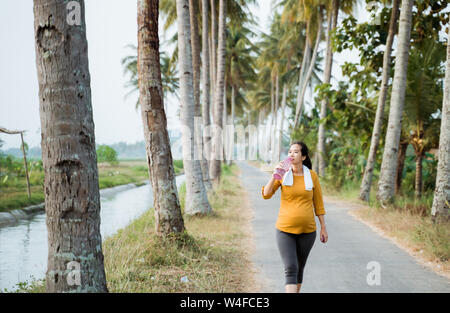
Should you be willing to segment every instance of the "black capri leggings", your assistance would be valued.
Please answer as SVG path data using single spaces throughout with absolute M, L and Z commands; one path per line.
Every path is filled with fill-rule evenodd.
M 310 251 L 315 241 L 316 235 L 316 231 L 309 233 L 295 234 L 283 232 L 277 229 L 276 230 L 276 238 L 279 251 L 284 264 L 285 278 L 285 284 L 301 284 L 303 280 L 303 271 Z

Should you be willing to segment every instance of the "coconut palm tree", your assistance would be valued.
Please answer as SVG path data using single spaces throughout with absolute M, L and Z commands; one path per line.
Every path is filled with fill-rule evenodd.
M 212 116 L 215 121 L 214 114 L 215 100 L 218 99 L 215 94 L 217 87 L 217 51 L 217 44 L 218 40 L 217 33 L 217 16 L 218 12 L 217 0 L 211 0 L 211 10 L 207 11 L 203 19 L 207 20 L 208 12 L 211 20 L 211 30 L 210 35 L 207 40 L 210 56 L 210 82 L 213 87 L 211 91 L 213 101 L 210 109 L 213 113 Z M 226 0 L 227 14 L 230 18 L 230 24 L 242 25 L 248 21 L 254 19 L 250 11 L 249 13 L 248 5 L 255 2 L 255 0 L 248 1 L 240 0 Z M 166 18 L 166 22 L 163 28 L 167 29 L 175 22 L 177 15 L 174 5 L 174 0 L 161 0 L 161 9 Z M 191 30 L 193 48 L 193 58 L 199 60 L 197 51 L 199 51 L 199 40 L 196 40 L 198 31 L 198 27 L 192 26 L 192 32 Z M 200 79 L 200 75 L 196 75 L 200 69 L 200 61 L 194 63 L 194 90 L 197 95 L 199 89 L 195 86 L 199 85 Z M 196 13 L 198 9 L 191 10 L 191 20 L 195 18 L 196 21 L 199 17 Z M 204 138 L 206 149 L 208 149 L 208 138 Z M 197 8 L 196 1 L 190 1 L 195 4 L 190 6 L 193 8 Z M 210 165 L 210 170 L 214 166 Z M 222 112 L 222 117 L 225 117 Z
M 436 183 L 431 213 L 432 222 L 448 221 L 450 217 L 450 207 L 449 209 L 450 198 L 448 190 L 450 189 L 450 162 L 449 158 L 450 154 L 449 152 L 450 142 L 450 31 L 448 32 L 447 47 L 446 66 L 444 83 L 444 87 L 441 122 L 439 144 L 438 161 Z
M 138 58 L 137 62 L 141 112 L 145 139 L 150 180 L 152 184 L 155 216 L 155 228 L 158 235 L 166 236 L 172 233 L 180 233 L 184 232 L 184 226 L 175 178 L 167 126 L 167 122 L 163 102 L 164 101 L 160 66 L 159 51 L 158 19 L 159 13 L 159 3 L 155 0 L 138 0 Z
M 252 82 L 255 80 L 256 76 L 254 68 L 255 59 L 253 55 L 258 53 L 258 49 L 252 42 L 252 38 L 257 35 L 243 24 L 238 25 L 234 24 L 230 24 L 227 30 L 226 43 L 227 58 L 226 63 L 226 86 L 229 86 L 230 92 L 231 112 L 231 118 L 227 122 L 234 127 L 236 118 L 236 111 L 242 116 L 243 108 L 249 106 L 248 102 L 246 98 L 246 94 Z M 228 109 L 224 106 L 224 114 L 228 114 Z
M 223 108 L 223 100 L 225 77 L 225 67 L 226 45 L 226 8 L 227 0 L 220 0 L 219 7 L 219 17 L 218 22 L 219 26 L 218 37 L 217 62 L 217 73 L 214 96 L 214 121 L 212 149 L 212 156 L 210 174 L 215 183 L 219 183 L 221 171 L 221 164 L 223 149 L 222 134 L 223 126 L 222 122 Z
M 311 77 L 313 69 L 316 59 L 318 51 L 318 47 L 321 40 L 322 32 L 322 20 L 324 11 L 323 6 L 318 6 L 316 10 L 319 13 L 313 18 L 317 19 L 317 30 L 314 47 L 305 77 L 302 82 L 302 85 L 300 90 L 297 104 L 295 117 L 294 124 L 294 128 L 296 128 L 300 122 L 301 118 L 301 114 L 303 109 L 303 104 L 307 86 Z
M 46 221 L 48 236 L 48 259 L 45 283 L 47 292 L 108 292 L 105 275 L 100 228 L 100 200 L 94 126 L 92 111 L 90 77 L 88 62 L 85 15 L 85 5 L 83 0 L 76 2 L 70 14 L 80 24 L 72 25 L 68 21 L 67 2 L 62 0 L 45 1 L 34 0 L 34 26 L 36 61 L 38 78 L 42 145 L 42 158 L 45 175 L 44 180 Z M 75 277 L 68 276 L 77 271 Z
M 211 212 L 211 207 L 208 201 L 207 195 L 203 180 L 200 160 L 194 156 L 194 117 L 195 111 L 194 109 L 193 80 L 192 54 L 190 41 L 191 37 L 190 30 L 190 19 L 189 4 L 188 0 L 177 0 L 178 40 L 180 83 L 180 109 L 180 118 L 183 129 L 182 130 L 183 164 L 185 170 L 186 180 L 186 200 L 185 213 L 189 215 L 204 214 Z
M 201 129 L 201 124 L 203 123 L 200 96 L 200 70 L 201 66 L 200 49 L 201 51 L 198 21 L 200 16 L 199 13 L 199 7 L 197 1 L 189 0 L 189 4 L 191 35 L 192 58 L 193 70 L 194 116 L 195 125 L 197 125 L 194 136 L 196 153 L 193 154 L 199 158 L 202 171 L 202 175 L 205 188 L 209 191 L 213 190 L 209 175 L 208 163 L 204 160 L 203 145 L 203 141 Z
M 325 67 L 323 83 L 329 85 L 331 77 L 333 58 L 333 52 L 331 46 L 331 37 L 333 30 L 335 30 L 337 25 L 338 15 L 342 4 L 342 9 L 345 13 L 350 14 L 356 2 L 355 0 L 331 0 L 326 3 L 327 21 L 327 37 L 326 41 L 327 43 L 326 52 Z M 326 166 L 325 161 L 325 123 L 319 123 L 317 151 L 315 155 L 318 159 L 318 165 L 317 165 L 319 175 L 324 175 Z M 328 97 L 321 100 L 320 115 L 320 120 L 325 119 L 328 105 Z
M 274 164 L 279 157 L 279 153 L 277 153 L 278 145 L 277 140 L 277 136 L 272 136 L 273 133 L 276 132 L 278 116 L 279 100 L 279 77 L 281 73 L 281 65 L 280 60 L 281 56 L 280 49 L 280 41 L 283 35 L 281 30 L 282 26 L 280 22 L 280 15 L 275 13 L 270 29 L 270 34 L 262 34 L 262 40 L 259 44 L 261 51 L 257 61 L 262 68 L 261 73 L 264 76 L 268 74 L 267 81 L 270 81 L 270 114 L 271 120 L 269 128 L 270 141 L 271 160 Z
M 381 87 L 379 92 L 377 109 L 373 129 L 369 153 L 361 184 L 359 198 L 364 201 L 369 202 L 370 191 L 376 155 L 378 149 L 384 112 L 384 108 L 388 90 L 388 82 L 390 77 L 391 57 L 392 46 L 397 26 L 399 4 L 401 0 L 393 0 L 393 5 L 391 13 L 388 35 L 386 42 L 386 46 L 383 57 L 383 69 Z
M 162 77 L 162 86 L 163 90 L 164 100 L 166 100 L 168 94 L 174 94 L 178 99 L 178 91 L 179 87 L 178 76 L 177 70 L 175 64 L 167 54 L 165 51 L 160 51 L 160 70 Z M 130 74 L 129 79 L 125 86 L 131 89 L 126 95 L 126 97 L 134 93 L 139 91 L 138 81 L 137 58 L 137 47 L 133 45 L 128 45 L 134 52 L 134 54 L 125 57 L 120 61 L 124 69 L 124 75 Z M 164 108 L 167 113 L 167 101 L 164 101 Z M 136 111 L 139 107 L 140 103 L 138 98 L 136 105 Z
M 442 43 L 438 42 L 433 38 L 426 38 L 420 45 L 416 45 L 411 48 L 408 65 L 407 85 L 405 99 L 405 104 L 404 125 L 405 131 L 409 136 L 408 141 L 412 146 L 415 152 L 416 160 L 415 197 L 418 200 L 422 195 L 422 161 L 426 151 L 435 146 L 433 140 L 434 137 L 432 132 L 437 128 L 435 124 L 438 120 L 431 116 L 439 111 L 439 106 L 442 102 L 442 89 L 441 80 L 444 74 L 441 64 L 445 57 L 445 48 Z
M 282 0 L 279 5 L 283 5 L 282 20 L 299 23 L 303 23 L 306 27 L 305 31 L 306 37 L 306 44 L 304 48 L 303 58 L 299 78 L 297 100 L 294 123 L 294 128 L 297 128 L 300 119 L 306 88 L 309 82 L 317 53 L 318 48 L 321 38 L 321 27 L 326 0 L 314 0 L 310 1 L 306 0 Z M 314 44 L 315 53 L 311 53 L 311 48 Z
M 203 68 L 201 80 L 202 80 L 202 88 L 203 92 L 202 97 L 202 116 L 203 126 L 205 129 L 209 129 L 211 124 L 210 113 L 210 89 L 211 83 L 210 70 L 209 24 L 209 0 L 202 0 L 202 68 Z M 207 191 L 212 191 L 212 186 L 209 171 L 210 166 L 209 162 L 211 154 L 211 135 L 205 130 L 203 140 L 203 150 L 201 163 L 204 183 Z
M 395 183 L 395 179 L 400 134 L 401 130 L 402 116 L 405 96 L 408 62 L 410 43 L 411 25 L 413 0 L 403 0 L 401 5 L 400 16 L 399 33 L 397 54 L 395 66 L 395 71 L 391 96 L 389 117 L 384 150 L 378 186 L 377 199 L 383 206 L 394 201 Z

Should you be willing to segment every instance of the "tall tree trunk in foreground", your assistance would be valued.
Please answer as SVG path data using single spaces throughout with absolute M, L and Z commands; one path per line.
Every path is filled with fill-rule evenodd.
M 226 34 L 226 0 L 220 0 L 219 7 L 219 25 L 217 57 L 217 74 L 214 98 L 215 98 L 214 103 L 214 135 L 212 151 L 211 170 L 210 174 L 215 183 L 219 183 L 221 171 L 221 164 L 223 149 L 223 127 L 222 123 L 223 105 L 224 82 L 225 78 L 225 58 L 226 50 L 225 52 Z
M 378 187 L 377 195 L 377 199 L 382 206 L 394 202 L 394 195 L 395 189 L 394 187 L 399 143 L 401 131 L 402 116 L 404 103 L 406 84 L 410 42 L 412 12 L 413 0 L 403 0 L 401 7 L 398 42 L 398 53 L 396 57 L 395 70 L 391 98 L 391 104 L 387 131 Z
M 383 70 L 381 86 L 379 93 L 378 103 L 372 135 L 370 148 L 368 157 L 361 185 L 360 190 L 359 198 L 364 201 L 368 202 L 369 200 L 372 179 L 379 142 L 383 120 L 384 109 L 388 88 L 388 83 L 390 75 L 390 69 L 392 46 L 395 34 L 398 17 L 399 5 L 400 0 L 394 0 L 391 14 L 389 30 L 383 60 Z
M 447 49 L 447 54 L 446 69 L 444 83 L 443 102 L 440 135 L 436 183 L 431 214 L 432 222 L 448 221 L 450 218 L 450 210 L 449 206 L 450 200 L 450 125 L 450 31 L 448 32 Z
M 209 129 L 211 124 L 210 115 L 210 66 L 209 35 L 208 37 L 209 29 L 209 17 L 208 19 L 209 5 L 208 0 L 202 0 L 202 65 L 203 69 L 202 73 L 202 87 L 203 91 L 202 98 L 202 110 L 203 126 L 205 129 Z M 205 136 L 203 138 L 203 156 L 201 162 L 204 183 L 207 191 L 213 190 L 209 172 L 209 162 L 211 154 L 211 135 L 204 131 Z
M 93 116 L 92 111 L 90 81 L 87 47 L 84 0 L 69 8 L 64 0 L 34 0 L 34 20 L 36 62 L 39 86 L 42 157 L 44 169 L 44 187 L 47 229 L 48 233 L 48 260 L 46 276 L 46 291 L 51 293 L 58 292 L 107 292 L 100 228 L 100 202 Z
M 186 179 L 186 198 L 185 213 L 189 215 L 206 214 L 211 211 L 203 181 L 200 161 L 194 155 L 194 114 L 195 108 L 193 88 L 193 74 L 191 44 L 189 3 L 188 0 L 177 0 L 176 4 L 177 8 L 178 26 L 179 69 L 180 77 L 180 118 L 182 126 L 182 138 L 183 162 Z
M 165 236 L 171 233 L 180 233 L 184 231 L 184 222 L 182 216 L 173 166 L 172 156 L 167 128 L 167 121 L 164 109 L 164 101 L 161 77 L 158 28 L 159 0 L 138 0 L 138 13 L 137 17 L 138 27 L 138 82 L 140 94 L 140 103 L 146 147 L 148 169 L 153 192 L 155 220 L 155 229 L 157 234 Z

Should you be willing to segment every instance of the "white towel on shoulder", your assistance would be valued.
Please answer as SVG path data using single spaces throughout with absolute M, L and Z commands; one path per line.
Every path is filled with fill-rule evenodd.
M 310 171 L 309 168 L 304 165 L 303 164 L 303 169 L 305 186 L 305 190 L 311 191 L 313 187 L 313 184 Z M 293 175 L 292 168 L 290 168 L 285 174 L 283 178 L 282 185 L 288 186 L 292 186 L 293 184 Z

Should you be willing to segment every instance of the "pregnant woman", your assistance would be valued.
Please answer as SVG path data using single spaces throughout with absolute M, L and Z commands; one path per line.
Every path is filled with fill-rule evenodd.
M 302 142 L 296 142 L 291 145 L 287 156 L 292 159 L 290 168 L 284 175 L 281 180 L 276 179 L 273 175 L 267 184 L 262 189 L 262 195 L 264 199 L 270 199 L 281 185 L 281 200 L 278 218 L 276 222 L 276 239 L 281 258 L 284 264 L 285 274 L 285 286 L 286 292 L 293 293 L 299 293 L 303 279 L 303 271 L 310 251 L 316 238 L 316 225 L 314 214 L 317 215 L 321 225 L 320 237 L 321 243 L 326 243 L 328 239 L 324 218 L 325 212 L 320 184 L 317 173 L 311 169 L 312 167 L 310 159 L 308 155 L 308 147 Z M 283 164 L 281 163 L 274 169 L 274 173 L 278 170 L 282 168 Z

